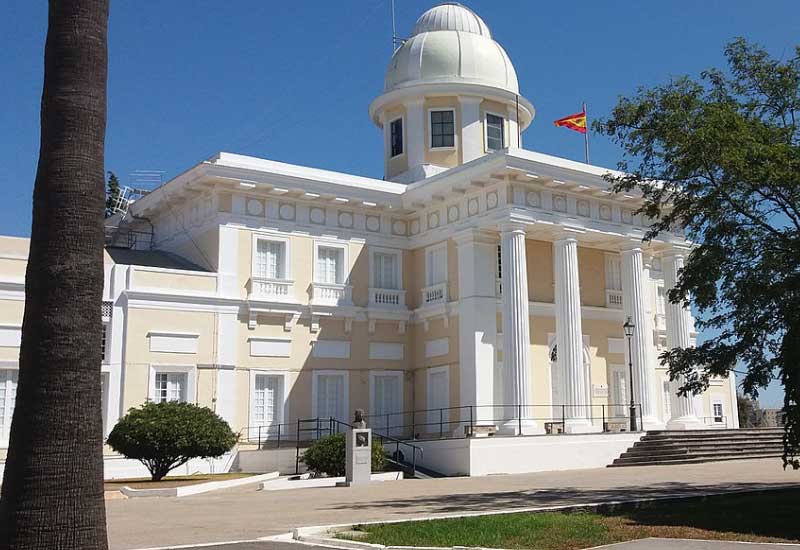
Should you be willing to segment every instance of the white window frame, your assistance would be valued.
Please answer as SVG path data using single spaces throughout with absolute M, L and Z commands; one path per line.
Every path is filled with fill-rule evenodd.
M 432 107 L 427 110 L 428 134 L 428 151 L 453 151 L 457 149 L 458 144 L 457 115 L 455 108 L 449 107 Z M 452 146 L 434 147 L 432 141 L 433 141 L 432 126 L 432 112 L 446 112 L 448 111 L 453 113 L 453 127 L 454 145 Z
M 8 421 L 8 425 L 4 425 L 3 431 L 0 431 L 0 448 L 7 448 L 9 441 L 11 422 L 13 417 L 14 407 L 9 409 L 8 416 L 4 419 Z M 16 405 L 16 394 L 18 390 L 19 380 L 19 370 L 18 363 L 14 362 L 8 362 L 0 361 L 0 369 L 2 370 L 17 371 L 17 386 L 15 389 L 15 407 Z M 8 399 L 6 395 L 6 400 L 4 404 L 4 410 L 0 410 L 0 415 L 5 415 L 6 413 L 5 408 L 8 408 Z
M 257 233 L 253 233 L 252 239 L 251 264 L 251 277 L 260 277 L 261 275 L 256 272 L 256 266 L 257 250 L 259 241 L 278 242 L 283 244 L 284 256 L 284 274 L 283 278 L 275 279 L 276 280 L 292 282 L 291 257 L 291 252 L 290 239 L 285 237 L 281 237 L 269 234 Z
M 282 371 L 255 369 L 251 369 L 249 380 L 249 407 L 248 426 L 270 426 L 285 423 L 288 391 L 288 372 Z M 281 388 L 280 405 L 278 408 L 278 418 L 270 424 L 258 424 L 255 419 L 255 402 L 256 380 L 256 376 L 273 376 L 281 379 Z
M 111 349 L 111 320 L 107 321 L 102 321 L 102 327 L 103 332 L 101 336 L 102 340 L 101 341 L 102 363 L 107 365 L 110 361 Z
M 407 144 L 406 139 L 406 124 L 404 115 L 394 117 L 388 121 L 387 142 L 388 140 L 387 147 L 388 157 L 391 159 L 400 158 L 406 155 Z M 391 126 L 396 120 L 401 120 L 402 148 L 402 153 L 395 155 L 392 154 L 392 145 Z
M 622 260 L 620 254 L 604 253 L 604 266 L 605 286 L 605 290 L 610 290 L 619 292 L 623 291 L 622 284 Z M 609 278 L 610 273 L 613 269 L 612 264 L 619 264 L 619 288 L 615 288 L 613 287 Z
M 318 406 L 318 393 L 319 385 L 318 381 L 320 376 L 328 376 L 333 375 L 344 377 L 344 393 L 343 406 L 345 418 L 339 420 L 344 421 L 348 421 L 350 412 L 349 396 L 350 392 L 350 378 L 348 370 L 314 370 L 312 378 L 312 417 L 316 419 L 319 415 Z
M 449 408 L 451 403 L 450 378 L 450 368 L 448 364 L 444 366 L 434 367 L 426 369 L 426 409 L 428 409 L 427 420 L 428 425 L 426 431 L 430 433 L 438 430 L 434 424 L 439 422 L 439 417 L 437 413 L 439 408 L 447 409 L 442 416 L 442 420 L 445 424 L 446 430 L 449 426 L 450 414 Z M 446 405 L 443 407 L 433 407 L 432 400 L 433 395 L 431 391 L 431 379 L 433 375 L 443 373 L 445 374 L 447 391 L 446 394 Z
M 483 120 L 484 150 L 488 153 L 508 148 L 508 140 L 506 134 L 508 130 L 508 119 L 507 115 L 492 111 L 486 110 L 488 111 L 484 111 Z M 493 149 L 488 146 L 488 115 L 492 115 L 500 118 L 503 120 L 502 137 L 502 147 L 499 149 Z
M 665 422 L 669 421 L 672 415 L 672 400 L 671 382 L 668 375 L 662 377 L 662 410 L 664 417 Z
M 430 246 L 425 248 L 425 287 L 427 287 L 439 284 L 447 283 L 449 279 L 448 266 L 449 260 L 447 246 L 447 241 L 445 241 L 432 246 Z M 429 281 L 429 263 L 431 258 L 436 251 L 442 249 L 444 250 L 444 276 L 442 281 Z
M 724 401 L 722 396 L 716 395 L 711 395 L 711 417 L 715 425 L 720 425 L 725 423 L 725 412 Z M 721 413 L 718 421 L 714 409 L 716 405 L 719 405 Z
M 348 285 L 350 277 L 349 258 L 349 248 L 348 243 L 334 240 L 314 240 L 314 247 L 312 273 L 312 282 L 320 284 L 329 284 Z M 335 283 L 324 283 L 318 279 L 318 255 L 320 247 L 325 248 L 333 248 L 342 250 L 342 281 Z
M 400 370 L 371 370 L 369 373 L 369 405 L 370 415 L 377 415 L 375 389 L 376 379 L 378 376 L 385 377 L 395 377 L 398 381 L 398 402 L 400 405 L 400 410 L 395 411 L 391 411 L 391 414 L 404 412 L 404 390 L 403 386 L 404 378 L 404 372 Z
M 375 269 L 375 262 L 374 258 L 376 254 L 396 255 L 396 268 L 397 288 L 392 290 L 403 290 L 403 280 L 402 276 L 403 272 L 403 250 L 399 249 L 371 246 L 369 256 L 369 269 L 370 273 L 369 277 L 370 283 L 370 287 L 375 288 L 383 288 L 376 285 L 374 267 Z
M 172 364 L 151 364 L 149 368 L 148 397 L 149 401 L 155 402 L 155 391 L 156 375 L 159 373 L 175 373 L 186 374 L 186 403 L 196 404 L 197 400 L 196 390 L 197 368 L 195 364 L 188 365 Z

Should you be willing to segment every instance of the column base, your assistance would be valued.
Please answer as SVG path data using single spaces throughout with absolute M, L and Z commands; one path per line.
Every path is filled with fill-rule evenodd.
M 582 418 L 578 418 L 574 419 L 566 419 L 564 422 L 564 433 L 570 434 L 589 433 L 598 433 L 602 431 L 602 426 L 594 426 L 588 419 Z
M 704 429 L 705 425 L 696 417 L 692 415 L 669 419 L 666 425 L 666 430 L 697 430 Z
M 540 426 L 536 421 L 529 419 L 517 420 L 519 419 L 511 419 L 501 424 L 498 430 L 498 434 L 505 435 L 535 435 L 544 434 L 544 428 Z
M 642 426 L 644 431 L 664 430 L 666 427 L 665 423 L 661 422 L 655 417 L 644 417 L 642 420 Z

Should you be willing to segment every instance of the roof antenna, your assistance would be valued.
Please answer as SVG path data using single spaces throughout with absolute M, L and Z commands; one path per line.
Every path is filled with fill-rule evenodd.
M 391 0 L 391 8 L 392 30 L 392 49 L 393 53 L 401 46 L 402 46 L 405 40 L 397 37 L 396 30 L 395 4 L 395 0 Z

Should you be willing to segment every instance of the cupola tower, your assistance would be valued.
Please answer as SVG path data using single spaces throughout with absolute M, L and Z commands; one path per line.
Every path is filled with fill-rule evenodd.
M 386 72 L 383 93 L 370 104 L 369 113 L 376 125 L 384 130 L 385 179 L 405 183 L 412 183 L 497 150 L 521 146 L 520 134 L 533 120 L 536 113 L 532 103 L 520 95 L 515 69 L 503 48 L 494 40 L 486 23 L 470 9 L 457 3 L 443 3 L 428 10 L 418 19 L 409 39 L 394 52 Z

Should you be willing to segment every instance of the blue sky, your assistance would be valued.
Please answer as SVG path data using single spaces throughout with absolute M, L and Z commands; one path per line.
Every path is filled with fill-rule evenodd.
M 162 170 L 167 178 L 222 150 L 381 178 L 382 174 L 382 140 L 367 116 L 367 105 L 381 90 L 384 70 L 391 54 L 389 0 L 294 1 L 166 2 L 112 0 L 109 41 L 109 96 L 106 166 L 128 184 L 135 170 Z M 619 95 L 631 94 L 640 85 L 654 85 L 679 74 L 696 74 L 706 67 L 723 65 L 722 46 L 738 35 L 763 44 L 776 56 L 788 55 L 799 41 L 800 13 L 795 0 L 755 2 L 747 0 L 674 0 L 670 2 L 597 1 L 543 2 L 528 0 L 473 0 L 463 2 L 482 16 L 514 62 L 523 94 L 537 106 L 537 119 L 523 135 L 525 148 L 581 161 L 584 148 L 579 134 L 551 125 L 554 119 L 578 111 L 582 100 L 588 103 L 590 117 L 607 115 Z M 0 234 L 29 235 L 31 195 L 38 153 L 42 63 L 47 11 L 45 1 L 7 0 L 0 26 L 0 107 L 0 189 Z M 398 33 L 403 37 L 434 0 L 396 0 Z M 590 137 L 592 163 L 614 167 L 620 152 L 602 137 Z M 764 397 L 766 404 L 778 404 L 780 397 L 773 387 Z

